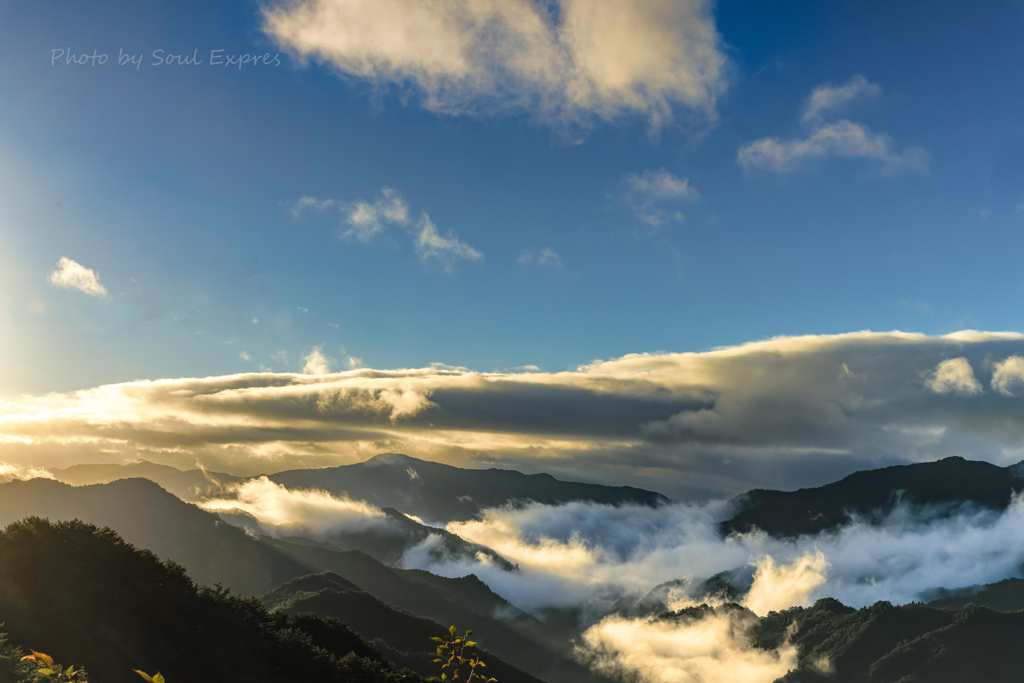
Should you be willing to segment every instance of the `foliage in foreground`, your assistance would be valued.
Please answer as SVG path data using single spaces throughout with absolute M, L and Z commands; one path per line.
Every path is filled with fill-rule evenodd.
M 468 683 L 475 680 L 484 681 L 484 675 L 480 670 L 487 666 L 480 658 L 479 653 L 471 652 L 475 648 L 476 642 L 468 640 L 473 630 L 468 630 L 461 637 L 453 624 L 445 637 L 431 637 L 431 640 L 437 642 L 436 653 L 439 657 L 432 661 L 441 664 L 441 681 L 450 680 Z M 496 678 L 488 678 L 485 683 L 496 683 Z
M 196 588 L 181 566 L 125 543 L 114 531 L 76 521 L 53 523 L 35 517 L 9 525 L 0 535 L 0 614 L 11 642 L 37 647 L 63 661 L 84 665 L 94 679 L 106 683 L 139 683 L 135 670 L 160 671 L 171 683 L 217 681 L 258 681 L 269 683 L 312 679 L 326 683 L 414 683 L 423 679 L 409 672 L 397 670 L 343 623 L 310 615 L 273 614 L 255 598 L 238 599 L 222 588 Z M 31 683 L 55 679 L 42 673 L 37 661 L 28 660 L 4 638 L 0 642 L 0 681 Z

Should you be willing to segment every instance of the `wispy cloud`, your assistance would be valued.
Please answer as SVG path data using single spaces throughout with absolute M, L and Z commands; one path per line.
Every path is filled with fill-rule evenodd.
M 700 198 L 698 191 L 690 184 L 688 179 L 675 176 L 663 169 L 654 171 L 647 170 L 639 174 L 632 173 L 623 178 L 626 187 L 625 198 L 637 219 L 655 229 L 669 222 L 681 222 L 684 218 L 683 213 L 676 207 L 683 203 L 692 203 Z
M 399 194 L 391 188 L 386 187 L 381 190 L 381 197 L 372 203 L 361 201 L 355 202 L 344 209 L 346 214 L 345 221 L 350 228 L 344 232 L 344 236 L 350 236 L 362 242 L 367 242 L 376 235 L 384 231 L 386 224 L 403 225 L 408 224 L 408 206 Z
M 243 512 L 255 518 L 265 533 L 290 535 L 303 534 L 319 536 L 340 532 L 385 528 L 390 526 L 389 520 L 380 509 L 363 501 L 335 497 L 323 491 L 311 490 L 290 490 L 271 481 L 266 477 L 261 477 L 229 486 L 216 497 L 203 501 L 199 506 L 214 512 Z
M 342 224 L 338 234 L 343 238 L 349 238 L 366 243 L 385 231 L 389 225 L 403 226 L 409 224 L 408 205 L 397 191 L 388 187 L 383 187 L 379 198 L 371 202 L 360 200 L 349 202 L 333 199 L 322 200 L 309 196 L 304 196 L 292 205 L 292 218 L 299 219 L 306 210 L 313 210 L 321 213 L 328 210 L 335 210 L 341 213 Z
M 524 250 L 517 260 L 517 264 L 528 266 L 540 266 L 552 268 L 556 270 L 562 269 L 562 260 L 558 253 L 549 247 L 545 247 L 537 253 L 532 250 Z
M 62 257 L 57 264 L 57 269 L 49 274 L 48 281 L 55 286 L 65 289 L 80 291 L 90 296 L 103 297 L 107 295 L 107 290 L 99 281 L 98 277 L 94 270 L 87 268 L 67 257 Z
M 861 75 L 855 75 L 850 81 L 841 86 L 822 85 L 815 89 L 809 99 L 801 120 L 806 123 L 820 120 L 825 113 L 838 110 L 856 101 L 878 96 L 881 92 L 881 88 L 877 85 L 869 82 Z
M 458 0 L 442 3 L 423 3 L 416 0 L 299 0 L 264 8 L 264 31 L 283 47 L 304 60 L 312 59 L 379 86 L 392 85 L 421 92 L 423 107 L 436 112 L 486 114 L 502 111 L 530 111 L 561 122 L 586 123 L 593 119 L 613 120 L 630 115 L 646 116 L 655 127 L 671 119 L 677 108 L 713 119 L 715 104 L 727 85 L 727 62 L 713 18 L 713 3 L 703 0 L 651 0 L 641 3 L 600 3 L 560 0 L 551 5 L 524 0 Z
M 445 271 L 452 271 L 456 262 L 461 260 L 482 261 L 483 256 L 481 252 L 458 239 L 450 229 L 446 235 L 441 235 L 436 226 L 424 211 L 415 223 L 411 225 L 409 206 L 398 191 L 388 187 L 383 187 L 379 198 L 371 202 L 362 200 L 347 202 L 334 199 L 321 200 L 311 197 L 303 197 L 293 205 L 292 213 L 297 219 L 307 208 L 322 211 L 333 209 L 341 212 L 343 225 L 339 232 L 342 239 L 354 239 L 365 244 L 386 231 L 389 226 L 407 226 L 412 239 L 413 248 L 422 261 L 435 260 L 441 263 Z
M 454 263 L 459 260 L 482 261 L 484 256 L 477 250 L 460 240 L 449 230 L 446 236 L 440 235 L 428 215 L 424 213 L 420 219 L 414 245 L 416 251 L 422 260 L 434 259 L 442 263 L 446 270 L 450 270 L 454 267 Z
M 823 483 L 865 467 L 969 454 L 1003 464 L 1019 460 L 1024 444 L 1019 357 L 1024 357 L 1024 335 L 1005 333 L 964 332 L 935 338 L 919 334 L 864 332 L 830 336 L 786 337 L 699 353 L 632 354 L 563 371 L 481 372 L 443 366 L 399 370 L 345 369 L 327 374 L 250 373 L 220 377 L 131 382 L 71 393 L 19 399 L 20 409 L 0 413 L 0 460 L 48 466 L 81 459 L 144 458 L 170 463 L 202 457 L 211 467 L 251 473 L 281 467 L 340 465 L 388 450 L 451 463 L 547 470 L 565 477 L 644 486 L 675 496 L 736 493 L 754 487 L 789 488 Z M 321 351 L 308 353 L 302 362 L 309 372 L 335 370 Z M 952 358 L 964 358 L 977 382 L 994 390 L 975 394 L 962 363 L 941 365 Z
M 890 174 L 905 171 L 928 172 L 928 155 L 922 147 L 908 147 L 897 151 L 891 138 L 886 134 L 873 132 L 865 125 L 844 119 L 829 123 L 822 119 L 824 115 L 858 99 L 879 94 L 881 88 L 856 75 L 848 84 L 839 87 L 821 86 L 813 92 L 801 120 L 811 128 L 806 137 L 787 139 L 772 137 L 761 138 L 739 148 L 737 162 L 748 171 L 759 169 L 780 172 L 790 172 L 802 168 L 811 160 L 827 158 L 862 158 L 879 162 L 883 173 Z

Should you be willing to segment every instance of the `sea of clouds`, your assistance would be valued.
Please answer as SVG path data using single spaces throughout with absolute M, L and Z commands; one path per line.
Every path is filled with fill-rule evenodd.
M 582 629 L 581 655 L 592 665 L 612 671 L 630 671 L 648 681 L 773 681 L 795 665 L 796 651 L 788 645 L 775 652 L 752 648 L 747 637 L 749 622 L 737 614 L 716 614 L 698 621 L 665 622 L 637 612 L 635 604 L 660 583 L 675 582 L 667 594 L 669 609 L 722 601 L 722 596 L 701 594 L 702 581 L 724 571 L 749 578 L 742 604 L 758 615 L 812 603 L 826 595 L 856 608 L 884 600 L 898 604 L 922 600 L 930 589 L 965 587 L 1019 575 L 1024 558 L 1024 501 L 1016 497 L 1004 512 L 966 507 L 950 512 L 901 505 L 881 521 L 858 520 L 838 530 L 782 540 L 760 531 L 722 536 L 718 526 L 733 510 L 726 501 L 656 507 L 615 506 L 578 502 L 556 505 L 533 504 L 485 510 L 480 519 L 449 523 L 446 530 L 492 549 L 520 567 L 510 572 L 481 553 L 474 558 L 445 556 L 440 550 L 440 537 L 431 537 L 406 551 L 400 565 L 454 578 L 474 573 L 494 591 L 521 608 L 542 616 L 548 608 L 579 609 Z M 240 509 L 258 518 L 266 531 L 322 536 L 388 524 L 380 510 L 363 502 L 338 498 L 323 492 L 289 490 L 263 478 L 237 485 L 229 498 L 203 503 L 210 510 Z

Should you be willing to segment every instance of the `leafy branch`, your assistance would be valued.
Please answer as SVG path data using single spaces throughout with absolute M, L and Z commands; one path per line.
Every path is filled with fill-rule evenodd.
M 453 680 L 462 683 L 469 683 L 474 680 L 489 683 L 497 683 L 495 678 L 484 678 L 484 674 L 477 670 L 487 667 L 478 654 L 470 651 L 475 647 L 476 643 L 468 639 L 473 631 L 467 630 L 464 635 L 459 636 L 456 627 L 452 625 L 447 636 L 430 638 L 440 644 L 436 648 L 437 659 L 432 660 L 436 663 L 441 663 L 441 681 Z
M 22 657 L 20 661 L 33 663 L 37 666 L 36 673 L 46 676 L 58 681 L 69 681 L 76 680 L 84 683 L 84 678 L 80 678 L 81 669 L 76 670 L 74 666 L 70 666 L 66 670 L 60 665 L 55 663 L 53 657 L 43 653 L 31 650 L 32 654 Z

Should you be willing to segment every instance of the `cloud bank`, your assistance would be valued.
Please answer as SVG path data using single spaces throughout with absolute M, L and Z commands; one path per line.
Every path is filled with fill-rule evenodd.
M 328 65 L 346 77 L 362 80 L 376 87 L 393 86 L 418 94 L 424 108 L 438 113 L 484 115 L 504 111 L 526 111 L 561 122 L 586 123 L 594 119 L 613 120 L 629 115 L 646 117 L 654 127 L 666 123 L 680 109 L 711 119 L 717 100 L 726 88 L 727 63 L 713 17 L 713 3 L 703 0 L 650 0 L 640 3 L 589 2 L 582 0 L 558 0 L 550 3 L 527 0 L 459 0 L 429 4 L 414 0 L 292 0 L 267 4 L 263 11 L 263 29 L 279 46 L 300 58 Z
M 198 456 L 209 468 L 245 474 L 358 462 L 381 452 L 397 452 L 462 466 L 499 467 L 548 472 L 566 478 L 647 487 L 678 498 L 735 494 L 751 488 L 790 488 L 827 483 L 858 469 L 958 455 L 1005 465 L 1024 459 L 1024 413 L 1021 409 L 1024 337 L 1015 333 L 964 332 L 938 337 L 917 334 L 864 332 L 830 336 L 785 337 L 698 353 L 642 353 L 589 363 L 563 372 L 480 372 L 445 366 L 390 370 L 362 368 L 336 372 L 313 352 L 306 357 L 307 370 L 324 374 L 261 373 L 130 382 L 61 394 L 21 397 L 0 405 L 0 459 L 13 463 L 52 466 L 143 458 L 189 468 Z M 985 390 L 974 393 L 970 376 Z

